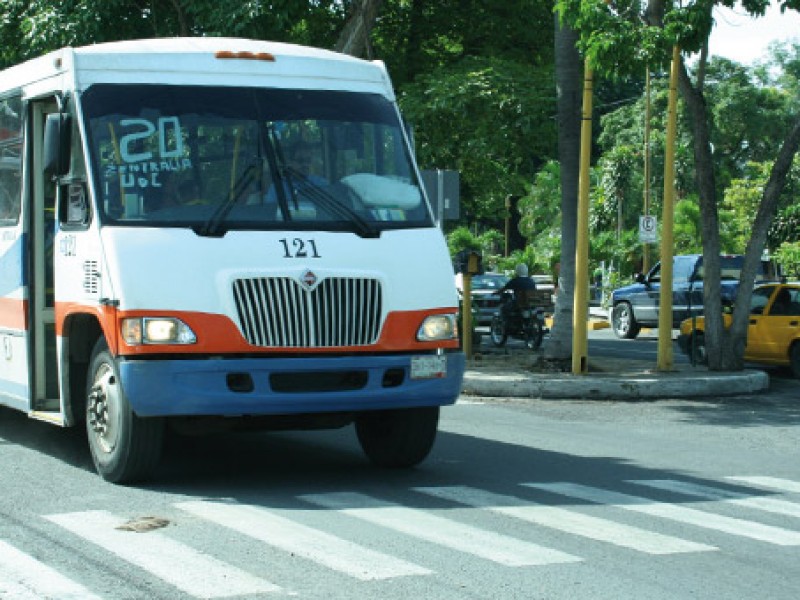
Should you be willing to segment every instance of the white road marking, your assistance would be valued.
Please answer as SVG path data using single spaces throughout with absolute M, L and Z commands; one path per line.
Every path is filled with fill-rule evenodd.
M 716 547 L 689 541 L 557 507 L 542 505 L 514 496 L 503 495 L 463 486 L 433 487 L 413 488 L 417 491 L 440 498 L 487 510 L 546 527 L 591 539 L 651 554 L 669 554 L 690 552 L 713 551 Z
M 800 545 L 800 532 L 770 526 L 750 521 L 725 516 L 673 504 L 660 502 L 650 499 L 582 485 L 564 482 L 566 483 L 527 483 L 523 485 L 591 502 L 610 505 L 626 510 L 642 513 L 721 532 L 783 546 Z
M 160 531 L 144 533 L 125 532 L 115 529 L 126 520 L 105 511 L 87 511 L 52 515 L 44 517 L 76 535 L 153 574 L 165 582 L 190 595 L 201 598 L 215 598 L 249 594 L 276 592 L 280 591 L 279 587 L 267 581 L 249 574 L 231 565 L 169 538 Z
M 751 495 L 694 483 L 671 480 L 631 480 L 631 483 L 684 494 L 691 495 L 714 501 L 720 501 L 772 513 L 800 518 L 800 504 L 780 499 Z
M 484 530 L 431 514 L 422 510 L 409 508 L 383 501 L 373 497 L 357 493 L 340 492 L 334 493 L 303 495 L 298 497 L 313 504 L 321 506 L 430 542 L 508 566 L 524 566 L 576 562 L 582 559 L 572 555 L 507 536 Z
M 180 509 L 238 532 L 285 551 L 362 580 L 378 580 L 411 575 L 426 575 L 432 572 L 424 567 L 365 548 L 354 543 L 303 525 L 259 507 L 237 504 L 215 503 L 203 501 L 190 501 L 174 505 Z
M 800 482 L 786 479 L 762 476 L 729 476 L 727 479 L 761 487 L 789 492 L 800 493 Z
M 56 570 L 44 564 L 14 547 L 0 540 L 0 598 L 7 598 L 17 600 L 40 600 L 44 598 L 49 598 L 61 600 L 101 600 L 101 597 L 93 594 L 83 586 L 62 575 Z

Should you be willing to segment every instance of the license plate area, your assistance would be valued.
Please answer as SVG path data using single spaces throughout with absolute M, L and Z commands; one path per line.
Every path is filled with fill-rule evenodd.
M 424 355 L 420 356 L 414 356 L 411 358 L 410 379 L 423 379 L 442 378 L 446 377 L 447 357 L 444 355 Z

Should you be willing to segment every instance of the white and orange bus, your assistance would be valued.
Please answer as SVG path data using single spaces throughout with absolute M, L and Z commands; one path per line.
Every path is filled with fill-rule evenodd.
M 131 41 L 62 49 L 0 72 L 0 403 L 59 426 L 85 426 L 96 469 L 109 482 L 132 482 L 149 476 L 160 460 L 165 427 L 330 428 L 353 424 L 366 457 L 380 466 L 412 466 L 427 457 L 436 436 L 440 406 L 454 403 L 458 395 L 465 366 L 456 331 L 457 296 L 446 244 L 432 217 L 384 65 L 313 48 L 241 39 L 193 38 Z

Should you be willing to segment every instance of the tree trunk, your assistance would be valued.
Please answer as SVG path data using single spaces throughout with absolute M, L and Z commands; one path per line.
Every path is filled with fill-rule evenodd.
M 355 0 L 353 4 L 342 31 L 334 47 L 336 51 L 358 57 L 372 58 L 372 52 L 370 41 L 371 32 L 383 0 Z
M 794 157 L 800 145 L 800 116 L 783 143 L 761 200 L 745 252 L 744 263 L 739 282 L 731 327 L 726 330 L 722 316 L 720 277 L 720 244 L 715 179 L 711 151 L 707 112 L 702 90 L 692 84 L 686 71 L 682 69 L 680 81 L 682 94 L 691 118 L 694 141 L 697 185 L 699 190 L 701 208 L 704 263 L 704 296 L 705 338 L 709 370 L 739 370 L 743 368 L 751 296 L 770 225 L 774 217 L 780 194 L 784 187 Z
M 185 10 L 183 4 L 178 0 L 172 0 L 172 4 L 178 20 L 179 32 L 179 36 L 184 37 L 190 36 L 190 29 Z
M 402 81 L 408 81 L 412 78 L 412 74 L 416 72 L 415 68 L 423 63 L 422 46 L 424 38 L 423 29 L 425 22 L 425 10 L 424 0 L 411 0 L 410 6 L 408 10 L 409 14 L 407 34 L 407 39 L 405 51 L 405 63 L 402 67 Z
M 693 142 L 696 184 L 698 188 L 701 216 L 701 233 L 703 245 L 703 285 L 705 328 L 705 342 L 707 350 L 709 370 L 733 370 L 737 368 L 732 346 L 725 331 L 722 312 L 720 277 L 720 247 L 719 224 L 715 176 L 710 141 L 709 118 L 701 80 L 697 85 L 693 84 L 683 63 L 680 69 L 679 86 L 689 117 L 689 122 L 693 135 Z M 741 354 L 738 360 L 741 369 Z
M 705 339 L 709 370 L 739 370 L 743 369 L 750 301 L 761 254 L 765 245 L 768 230 L 774 217 L 778 201 L 794 156 L 800 145 L 800 116 L 781 147 L 763 195 L 747 246 L 734 309 L 733 322 L 729 329 L 725 329 L 722 314 L 720 278 L 720 242 L 715 177 L 710 141 L 709 117 L 703 92 L 707 47 L 706 42 L 699 60 L 697 83 L 693 84 L 684 66 L 680 68 L 679 87 L 688 112 L 694 141 L 695 172 L 700 200 L 704 264 L 704 295 Z M 663 26 L 664 0 L 649 0 L 645 15 L 647 23 Z
M 751 236 L 746 246 L 744 265 L 741 275 L 732 322 L 729 332 L 729 341 L 738 356 L 742 357 L 746 341 L 751 296 L 759 266 L 761 255 L 766 244 L 768 231 L 775 215 L 780 195 L 783 189 L 795 155 L 800 147 L 800 116 L 798 116 L 783 143 L 773 166 L 754 221 Z
M 555 61 L 558 113 L 558 152 L 560 164 L 562 225 L 561 256 L 553 326 L 549 340 L 544 349 L 545 357 L 552 360 L 569 360 L 572 352 L 572 324 L 577 216 L 583 64 L 576 47 L 579 35 L 573 30 L 561 26 L 558 15 L 555 15 Z

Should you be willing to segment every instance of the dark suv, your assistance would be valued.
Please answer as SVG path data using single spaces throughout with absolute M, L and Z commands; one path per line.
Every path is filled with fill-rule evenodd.
M 657 263 L 646 275 L 639 275 L 634 284 L 612 291 L 611 326 L 618 338 L 631 339 L 636 337 L 642 327 L 657 327 L 659 318 L 659 302 L 661 275 L 661 263 Z M 683 255 L 673 257 L 672 327 L 677 328 L 683 320 L 693 315 L 703 314 L 703 284 L 704 272 L 702 255 Z M 743 260 L 741 255 L 721 255 L 721 295 L 723 308 L 732 306 L 738 286 Z M 769 261 L 763 261 L 764 273 L 758 279 L 763 280 L 768 278 Z

